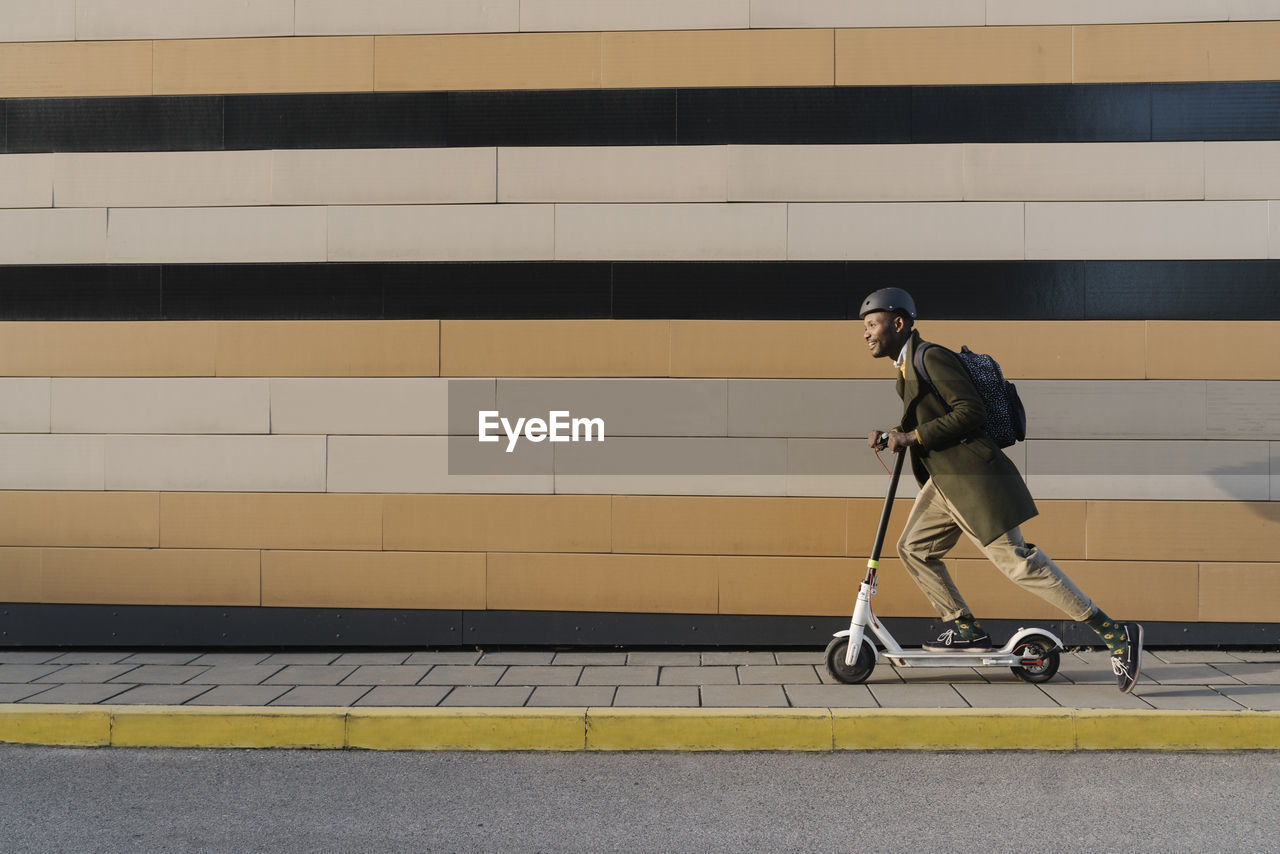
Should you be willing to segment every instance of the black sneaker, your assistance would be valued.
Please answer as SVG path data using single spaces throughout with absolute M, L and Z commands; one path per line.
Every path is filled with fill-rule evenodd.
M 1126 647 L 1124 653 L 1111 656 L 1111 666 L 1116 677 L 1119 690 L 1126 694 L 1132 691 L 1139 677 L 1143 642 L 1143 630 L 1141 625 L 1136 623 L 1123 623 L 1123 627 L 1126 635 Z
M 990 651 L 992 647 L 990 636 L 986 634 L 970 639 L 964 639 L 956 630 L 946 630 L 934 641 L 923 644 L 921 649 L 931 652 L 964 652 L 969 653 Z

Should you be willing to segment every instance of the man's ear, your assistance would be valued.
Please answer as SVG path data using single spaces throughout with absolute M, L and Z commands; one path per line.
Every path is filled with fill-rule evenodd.
M 895 333 L 901 334 L 906 329 L 906 319 L 900 314 L 895 313 L 893 317 L 893 326 Z

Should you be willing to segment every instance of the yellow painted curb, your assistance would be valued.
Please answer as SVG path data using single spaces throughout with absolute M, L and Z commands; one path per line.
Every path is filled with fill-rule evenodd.
M 75 706 L 44 704 L 2 704 L 0 708 L 0 743 L 64 746 L 107 746 L 110 742 L 111 717 L 109 709 L 97 706 Z
M 1075 725 L 1071 709 L 833 709 L 833 742 L 835 750 L 1072 750 L 1075 746 Z
M 586 724 L 586 709 L 552 708 L 447 708 L 431 707 L 421 709 L 387 708 L 349 709 L 347 718 L 349 747 L 382 750 L 515 750 L 570 751 L 583 749 Z
M 120 747 L 289 748 L 339 749 L 345 747 L 345 708 L 304 708 L 220 707 L 110 706 L 112 721 L 110 745 Z
M 1280 750 L 1280 712 L 1248 711 L 1233 712 L 1149 710 L 1076 710 L 1077 749 L 1089 750 Z
M 828 751 L 832 748 L 831 715 L 827 709 L 722 709 L 591 708 L 587 714 L 586 746 L 588 750 L 616 751 L 633 750 L 726 750 L 738 751 L 765 750 Z

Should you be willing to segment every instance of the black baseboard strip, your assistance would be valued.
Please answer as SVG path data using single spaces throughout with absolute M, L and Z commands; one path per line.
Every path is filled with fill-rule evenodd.
M 855 320 L 866 292 L 889 285 L 907 288 L 922 308 L 921 320 L 1280 320 L 1280 260 L 1196 260 L 1192 261 L 1034 261 L 556 262 L 84 265 L 0 266 L 0 320 L 109 320 L 624 319 Z
M 847 617 L 819 617 L 590 613 L 523 611 L 448 611 L 168 606 L 65 605 L 0 603 L 0 648 L 391 648 L 630 647 L 820 648 L 849 623 Z M 1257 649 L 1280 647 L 1280 623 L 1206 623 L 1144 622 L 1147 645 L 1154 647 L 1233 647 Z M 1039 626 L 1057 634 L 1067 646 L 1098 647 L 1098 637 L 1084 625 L 1068 621 L 983 621 L 998 643 L 1021 627 Z M 912 647 L 937 636 L 942 627 L 939 621 L 926 618 L 888 618 L 883 621 L 902 645 Z
M 0 99 L 0 153 L 266 149 L 576 145 L 847 144 L 974 142 L 1103 142 L 1280 139 L 1280 81 L 1243 82 L 849 87 L 722 88 L 239 95 Z

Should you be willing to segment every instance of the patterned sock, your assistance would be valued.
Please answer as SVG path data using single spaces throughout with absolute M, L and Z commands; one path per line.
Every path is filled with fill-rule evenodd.
M 986 634 L 977 620 L 970 614 L 966 613 L 957 618 L 955 622 L 956 630 L 962 640 L 972 640 L 983 636 Z
M 1102 610 L 1096 609 L 1094 614 L 1083 621 L 1098 634 L 1112 654 L 1116 656 L 1122 655 L 1127 647 L 1126 636 L 1122 625 L 1112 620 Z

